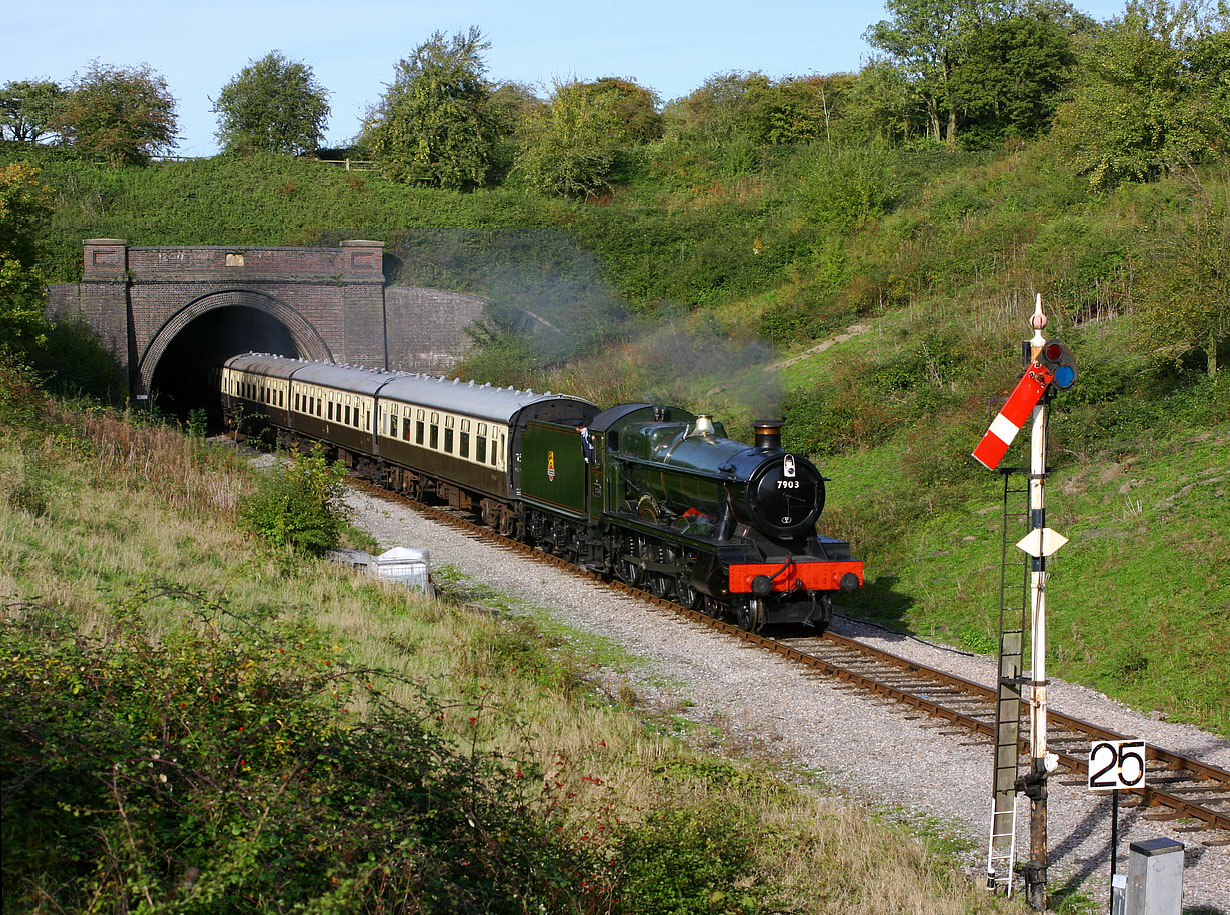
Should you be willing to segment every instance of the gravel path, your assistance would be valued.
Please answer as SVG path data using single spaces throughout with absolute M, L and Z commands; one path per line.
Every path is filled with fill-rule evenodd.
M 928 822 L 938 819 L 974 842 L 984 857 L 990 805 L 991 745 L 965 736 L 943 734 L 935 722 L 803 673 L 793 666 L 569 574 L 479 542 L 395 503 L 355 490 L 350 499 L 358 523 L 386 547 L 401 545 L 429 548 L 434 566 L 451 563 L 475 581 L 543 609 L 573 629 L 607 637 L 649 663 L 606 675 L 629 682 L 641 701 L 723 729 L 736 744 L 771 755 L 788 766 L 818 771 L 828 783 L 875 808 Z M 1079 887 L 1099 901 L 1107 899 L 1111 800 L 1062 783 L 1072 779 L 1062 772 L 1051 784 L 1048 818 L 1052 886 Z M 1051 679 L 1050 698 L 1056 708 L 1230 770 L 1230 740 L 1133 711 L 1093 690 Z M 1230 846 L 1203 845 L 1202 839 L 1230 839 L 1225 833 L 1180 832 L 1177 823 L 1145 819 L 1143 810 L 1122 806 L 1120 817 L 1120 868 L 1126 868 L 1128 843 L 1156 837 L 1171 837 L 1186 844 L 1185 907 L 1230 914 Z M 839 618 L 832 629 L 882 646 L 894 653 L 986 683 L 994 681 L 994 662 Z M 1024 798 L 1018 820 L 1018 858 L 1028 846 L 1028 816 Z M 967 862 L 981 872 L 983 858 Z

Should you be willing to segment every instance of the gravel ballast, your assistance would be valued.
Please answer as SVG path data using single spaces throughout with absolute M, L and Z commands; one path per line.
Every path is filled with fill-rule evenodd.
M 769 753 L 790 769 L 819 771 L 824 781 L 873 808 L 925 823 L 939 819 L 982 851 L 967 863 L 979 871 L 984 869 L 992 776 L 990 743 L 965 736 L 885 702 L 807 674 L 795 666 L 563 571 L 471 538 L 397 503 L 354 489 L 349 498 L 357 523 L 387 548 L 398 545 L 429 548 L 433 565 L 452 564 L 474 581 L 541 610 L 569 628 L 607 638 L 647 662 L 609 676 L 624 678 L 642 701 L 726 731 L 732 743 Z M 1048 817 L 1051 888 L 1078 888 L 1100 902 L 1108 898 L 1111 798 L 1063 783 L 1077 780 L 1063 771 L 1051 783 Z M 1150 819 L 1160 811 L 1126 806 L 1120 810 L 1120 870 L 1126 871 L 1129 843 L 1164 836 L 1185 843 L 1184 906 L 1230 914 L 1230 846 L 1204 843 L 1230 839 L 1226 833 L 1183 831 L 1187 822 Z M 1134 711 L 1097 692 L 1051 678 L 1049 697 L 1053 708 L 1230 770 L 1230 740 Z M 993 683 L 995 660 L 933 645 L 838 617 L 832 630 L 981 683 Z M 1018 860 L 1028 855 L 1028 804 L 1022 797 L 1018 823 Z

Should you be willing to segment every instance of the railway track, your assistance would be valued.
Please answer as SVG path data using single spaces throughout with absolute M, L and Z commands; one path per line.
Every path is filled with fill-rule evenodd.
M 834 633 L 808 638 L 768 638 L 667 599 L 574 566 L 568 561 L 493 532 L 452 511 L 413 501 L 369 483 L 361 486 L 371 494 L 410 505 L 469 536 L 592 579 L 597 585 L 636 597 L 664 611 L 728 635 L 839 683 L 892 701 L 989 742 L 994 735 L 996 691 L 991 687 L 933 668 Z M 1124 791 L 1137 797 L 1139 805 L 1157 808 L 1151 819 L 1190 819 L 1194 825 L 1177 827 L 1180 831 L 1221 830 L 1220 835 L 1200 839 L 1206 845 L 1230 845 L 1230 772 L 1161 747 L 1147 746 L 1146 786 Z M 1088 774 L 1087 751 L 1090 740 L 1119 740 L 1131 737 L 1052 709 L 1048 710 L 1048 746 L 1072 776 Z M 1028 753 L 1027 739 L 1021 740 L 1022 753 Z M 1083 778 L 1069 784 L 1086 784 Z

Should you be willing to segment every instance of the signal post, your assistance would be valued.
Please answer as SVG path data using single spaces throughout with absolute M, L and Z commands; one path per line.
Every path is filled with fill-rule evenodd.
M 1027 774 L 1016 779 L 1010 790 L 1023 792 L 1030 801 L 1030 864 L 1025 870 L 1027 900 L 1033 909 L 1046 910 L 1047 846 L 1047 778 L 1057 765 L 1057 758 L 1047 750 L 1046 605 L 1046 559 L 1068 540 L 1045 525 L 1045 489 L 1048 405 L 1056 390 L 1069 388 L 1076 380 L 1076 367 L 1066 346 L 1057 340 L 1046 340 L 1041 333 L 1047 322 L 1042 310 L 1040 293 L 1030 323 L 1035 332 L 1024 348 L 1027 359 L 1026 372 L 972 455 L 988 469 L 995 469 L 1027 419 L 1031 426 L 1029 482 L 1029 533 L 1015 545 L 1030 556 L 1029 595 L 1031 652 L 1030 693 L 1030 764 Z M 995 883 L 990 861 L 996 857 L 997 824 L 1002 796 L 993 801 L 988 877 Z M 1010 861 L 1006 888 L 1012 893 Z M 996 767 L 1004 764 L 997 751 Z M 1015 830 L 1015 813 L 1009 818 Z M 1001 672 L 1004 667 L 1001 639 Z M 997 783 L 996 790 L 1002 794 L 1002 786 Z

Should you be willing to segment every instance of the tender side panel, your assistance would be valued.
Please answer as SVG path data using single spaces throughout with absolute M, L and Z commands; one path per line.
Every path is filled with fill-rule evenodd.
M 586 491 L 588 473 L 579 432 L 575 427 L 536 421 L 530 421 L 521 436 L 521 496 L 527 503 L 533 503 L 580 518 L 587 517 Z

